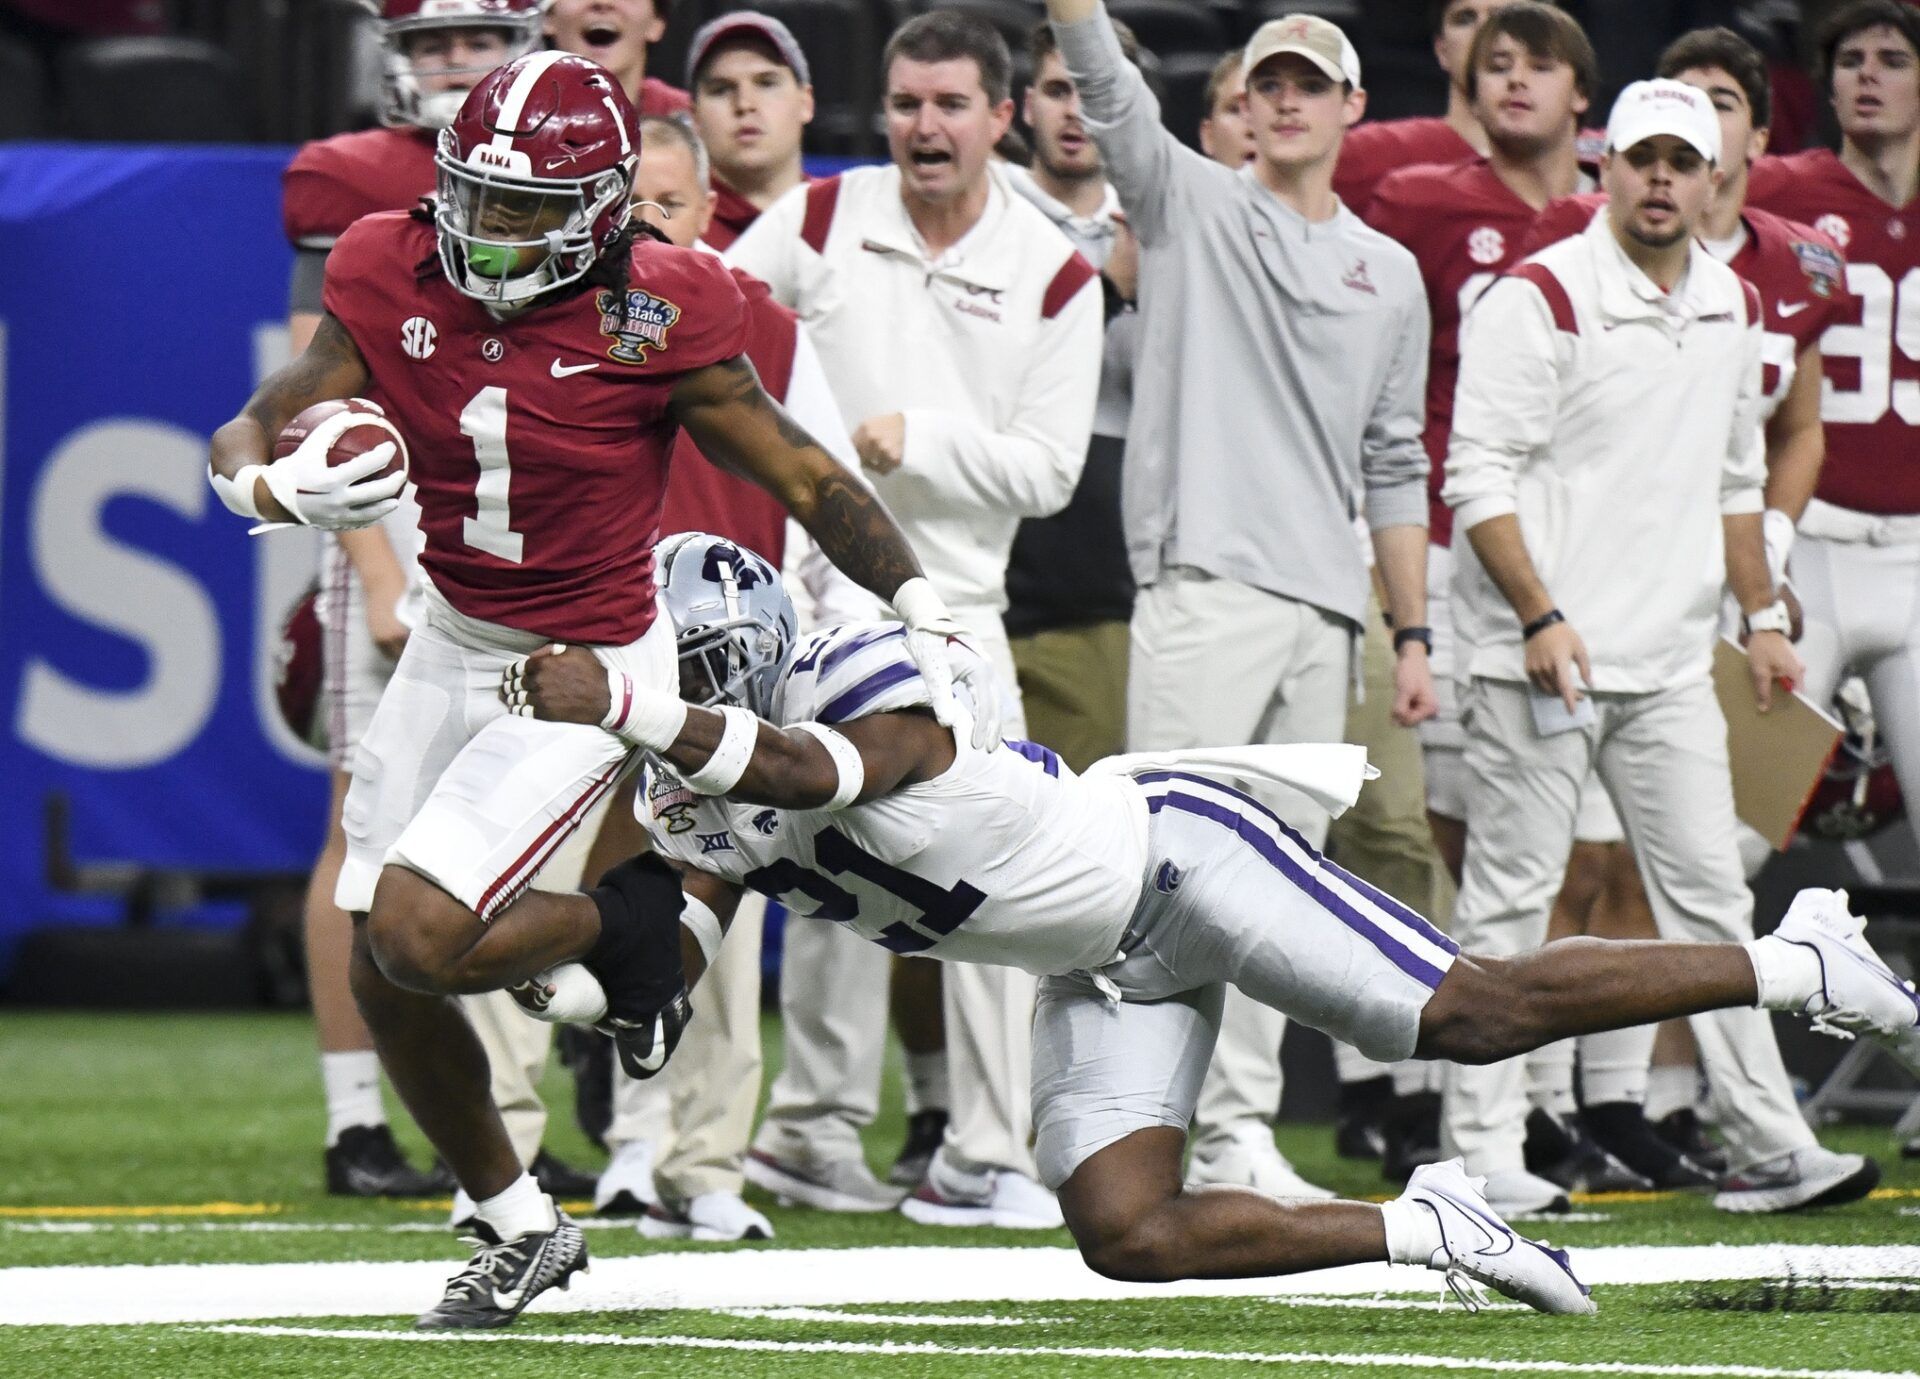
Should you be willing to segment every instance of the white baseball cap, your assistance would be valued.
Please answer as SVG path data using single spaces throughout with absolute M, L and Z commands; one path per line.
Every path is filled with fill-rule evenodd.
M 1332 80 L 1345 82 L 1356 89 L 1361 86 L 1361 70 L 1357 52 L 1342 30 L 1328 20 L 1313 15 L 1302 14 L 1267 21 L 1255 33 L 1244 50 L 1243 71 L 1248 77 L 1262 63 L 1275 56 L 1293 54 L 1305 58 Z
M 1607 149 L 1624 151 L 1649 138 L 1668 134 L 1685 142 L 1710 162 L 1718 163 L 1721 152 L 1721 131 L 1718 117 L 1707 94 L 1699 88 L 1669 79 L 1635 81 L 1623 90 L 1613 106 L 1607 126 Z

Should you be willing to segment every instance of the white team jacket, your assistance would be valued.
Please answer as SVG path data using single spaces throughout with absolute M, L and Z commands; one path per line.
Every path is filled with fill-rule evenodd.
M 730 262 L 768 283 L 775 297 L 803 316 L 850 431 L 875 415 L 900 412 L 906 417 L 905 458 L 900 469 L 873 484 L 906 532 L 934 586 L 951 606 L 1005 608 L 1005 566 L 1018 520 L 1053 513 L 1069 502 L 1084 463 L 1101 363 L 1103 302 L 1096 274 L 1058 229 L 992 171 L 988 206 L 979 224 L 939 260 L 931 261 L 902 204 L 897 167 L 865 167 L 793 191 L 769 209 L 726 254 Z
M 1602 213 L 1584 233 L 1549 247 L 1495 283 L 1466 316 L 1444 495 L 1462 533 L 1493 517 L 1517 512 L 1529 553 L 1550 595 L 1585 641 L 1599 692 L 1650 692 L 1706 676 L 1725 571 L 1721 515 L 1761 512 L 1765 465 L 1760 417 L 1762 332 L 1755 290 L 1695 243 L 1685 277 L 1666 295 L 1626 257 Z M 1525 680 L 1520 621 L 1464 540 L 1457 542 L 1454 617 L 1464 649 L 1462 676 Z

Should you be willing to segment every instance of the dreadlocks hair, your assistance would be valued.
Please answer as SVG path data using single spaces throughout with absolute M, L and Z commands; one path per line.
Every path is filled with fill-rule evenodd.
M 589 287 L 602 288 L 623 295 L 630 285 L 631 249 L 636 239 L 643 236 L 665 245 L 671 243 L 661 231 L 636 216 L 631 219 L 608 246 L 600 253 L 587 273 L 568 287 L 569 293 Z M 436 224 L 437 202 L 433 197 L 424 197 L 409 213 L 414 220 L 431 225 Z M 415 267 L 415 281 L 427 280 L 441 271 L 438 248 Z

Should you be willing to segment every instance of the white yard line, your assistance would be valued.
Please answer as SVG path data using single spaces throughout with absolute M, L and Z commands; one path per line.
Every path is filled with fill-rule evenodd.
M 1014 1358 L 1062 1358 L 1302 1365 L 1464 1372 L 1572 1375 L 1640 1375 L 1682 1379 L 1920 1379 L 1914 1372 L 1849 1369 L 1785 1369 L 1737 1365 L 1664 1365 L 1617 1362 L 1571 1362 L 1415 1354 L 1349 1354 L 1306 1352 L 1218 1351 L 1158 1347 L 964 1346 L 917 1342 L 786 1341 L 681 1336 L 559 1335 L 535 1333 L 424 1333 L 366 1330 L 337 1331 L 323 1328 L 218 1326 L 206 1330 L 225 1335 L 411 1343 L 572 1345 L 768 1353 L 1009 1359 Z
M 716 1309 L 717 1314 L 746 1319 L 874 1325 L 980 1327 L 1018 1327 L 1071 1322 L 1071 1318 L 1012 1317 L 993 1315 L 951 1315 L 916 1313 L 865 1313 L 826 1308 L 786 1307 L 782 1308 L 734 1308 Z
M 1075 1251 L 1061 1248 L 972 1248 L 951 1246 L 815 1250 L 757 1248 L 603 1257 L 566 1292 L 548 1293 L 534 1304 L 540 1312 L 612 1311 L 1100 1299 L 1183 1296 L 1406 1295 L 1436 1297 L 1442 1285 L 1436 1273 L 1381 1264 L 1362 1265 L 1281 1278 L 1129 1285 L 1106 1280 L 1088 1270 Z M 24 1267 L 0 1269 L 0 1324 L 85 1325 L 263 1320 L 301 1317 L 412 1316 L 435 1300 L 458 1263 L 451 1241 L 444 1256 L 421 1261 Z M 1575 1252 L 1575 1268 L 1592 1285 L 1769 1279 L 1920 1279 L 1920 1246 L 1805 1246 L 1596 1247 Z

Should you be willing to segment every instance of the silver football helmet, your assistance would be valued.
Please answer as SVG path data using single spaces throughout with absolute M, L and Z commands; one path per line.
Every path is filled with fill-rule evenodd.
M 701 705 L 730 704 L 745 707 L 763 717 L 771 716 L 774 687 L 797 639 L 797 615 L 776 570 L 765 559 L 725 538 L 700 532 L 671 536 L 655 549 L 659 596 L 676 629 L 683 687 L 691 677 L 706 690 Z

